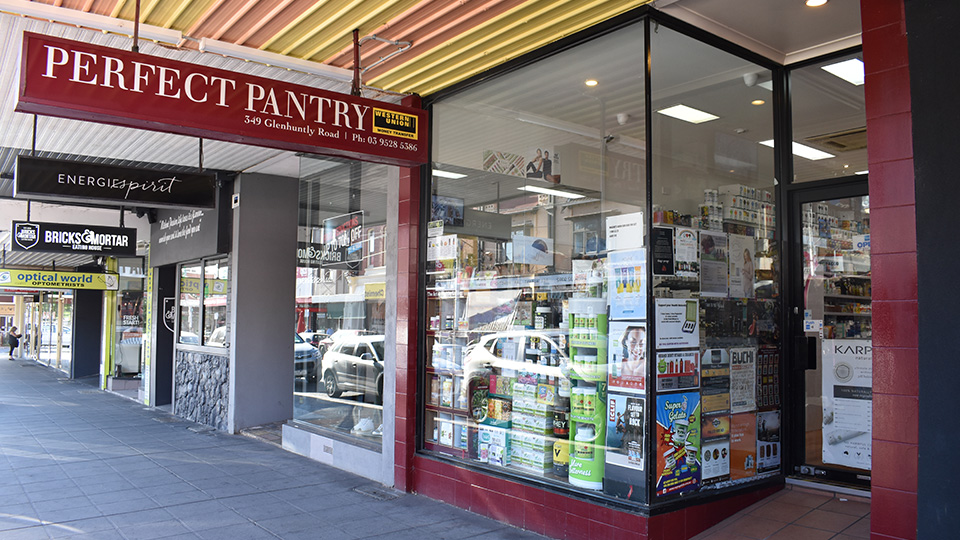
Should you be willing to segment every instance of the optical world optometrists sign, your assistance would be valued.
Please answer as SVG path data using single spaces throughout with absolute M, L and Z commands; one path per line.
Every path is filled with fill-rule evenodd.
M 419 165 L 427 162 L 426 111 L 220 69 L 80 42 L 25 32 L 22 52 L 20 90 L 16 111 L 93 121 L 271 147 L 333 155 L 395 165 Z
M 118 290 L 118 275 L 110 273 L 91 273 L 29 270 L 0 270 L 0 288 L 63 289 L 108 290 Z
M 12 251 L 62 253 L 85 253 L 115 256 L 126 255 L 136 255 L 136 229 L 36 222 L 12 221 L 13 236 L 11 246 Z

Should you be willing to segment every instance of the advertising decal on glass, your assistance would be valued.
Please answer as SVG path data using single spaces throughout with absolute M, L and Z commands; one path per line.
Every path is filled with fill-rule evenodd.
M 736 235 L 729 235 L 729 296 L 735 298 L 754 298 L 755 269 L 754 264 L 754 253 L 755 241 L 752 237 Z
M 756 356 L 757 348 L 744 347 L 746 348 L 732 348 L 728 351 L 730 355 L 731 385 L 731 413 L 738 413 L 756 410 Z
M 729 480 L 730 476 L 730 439 L 719 439 L 715 440 L 702 442 L 702 454 L 701 458 L 702 468 L 702 481 L 703 485 L 708 485 L 724 481 Z
M 823 421 L 822 459 L 826 463 L 871 470 L 872 457 L 872 342 L 868 340 L 822 340 L 823 367 L 822 371 Z
M 700 409 L 699 392 L 685 392 L 681 393 L 658 395 L 656 412 L 657 432 L 657 478 L 656 495 L 661 496 L 697 490 L 701 481 L 700 452 Z
M 635 469 L 640 471 L 644 470 L 644 464 L 645 398 L 636 396 L 612 393 L 608 395 L 607 436 L 607 448 L 606 459 L 608 464 Z
M 643 393 L 645 389 L 646 369 L 647 369 L 646 354 L 647 335 L 645 322 L 639 321 L 629 322 L 615 321 L 608 323 L 608 334 L 609 338 L 608 353 L 609 378 L 608 385 L 611 390 L 617 390 Z
M 643 212 L 631 213 L 606 217 L 606 248 L 611 251 L 632 249 L 642 247 L 644 239 L 643 218 Z
M 700 265 L 701 297 L 728 297 L 728 247 L 726 234 L 700 231 Z
M 701 359 L 701 391 L 703 403 L 702 407 L 704 414 L 730 411 L 730 364 L 728 351 L 724 349 L 706 349 Z
M 699 347 L 699 309 L 698 300 L 684 299 L 674 299 L 656 298 L 656 349 L 670 349 L 693 348 Z
M 699 278 L 700 272 L 698 234 L 696 230 L 691 229 L 677 228 L 675 235 L 675 273 L 676 277 Z
M 730 451 L 731 455 L 730 474 L 731 480 L 753 477 L 757 474 L 756 467 L 756 439 L 757 421 L 755 413 L 732 414 L 730 422 Z
M 780 411 L 768 411 L 757 413 L 757 473 L 779 470 L 780 465 L 780 456 L 781 452 L 780 441 Z
M 653 275 L 671 276 L 675 275 L 675 265 L 674 228 L 654 227 L 652 230 L 652 235 L 651 244 L 653 252 Z
M 611 252 L 608 257 L 607 269 L 608 293 L 611 319 L 626 319 L 637 320 L 646 318 L 647 295 L 646 290 L 646 249 L 636 249 L 635 250 Z
M 700 388 L 700 351 L 672 351 L 670 352 L 658 352 L 656 356 L 656 378 L 658 391 L 673 391 Z

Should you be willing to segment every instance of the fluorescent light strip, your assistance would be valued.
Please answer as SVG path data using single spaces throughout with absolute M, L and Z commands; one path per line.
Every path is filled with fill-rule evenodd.
M 434 169 L 432 172 L 433 176 L 452 179 L 456 179 L 463 178 L 467 176 L 466 174 L 457 173 L 453 172 Z
M 792 142 L 792 153 L 799 157 L 814 161 L 836 157 L 836 156 L 796 142 Z M 758 143 L 774 149 L 774 141 L 770 140 L 762 141 Z
M 206 38 L 201 38 L 199 46 L 200 51 L 218 54 L 244 60 L 253 61 L 271 66 L 293 70 L 345 82 L 351 82 L 353 78 L 352 70 L 327 65 L 320 63 L 261 50 L 232 43 Z
M 518 190 L 531 192 L 568 198 L 569 199 L 576 199 L 583 198 L 586 196 L 570 192 L 539 187 L 537 186 L 526 185 L 517 188 Z
M 134 35 L 134 22 L 126 20 L 24 0 L 0 0 L 0 11 L 17 15 L 27 16 L 59 23 L 89 28 L 112 33 L 130 36 Z M 183 39 L 182 32 L 174 30 L 140 23 L 138 30 L 139 38 L 175 45 L 179 45 Z
M 858 175 L 863 175 L 868 174 L 868 170 L 863 170 L 861 171 L 857 171 L 853 174 Z
M 854 85 L 858 86 L 863 85 L 865 81 L 864 68 L 863 62 L 857 58 L 853 58 L 837 63 L 820 67 L 824 70 Z
M 718 119 L 718 116 L 681 104 L 658 110 L 658 113 L 691 123 L 698 124 Z

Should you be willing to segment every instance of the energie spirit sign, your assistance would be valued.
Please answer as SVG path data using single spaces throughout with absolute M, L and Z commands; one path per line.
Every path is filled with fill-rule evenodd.
M 415 166 L 427 162 L 425 111 L 364 98 L 184 62 L 38 34 L 24 33 L 20 88 L 16 111 L 64 117 L 292 150 L 326 154 L 395 165 Z

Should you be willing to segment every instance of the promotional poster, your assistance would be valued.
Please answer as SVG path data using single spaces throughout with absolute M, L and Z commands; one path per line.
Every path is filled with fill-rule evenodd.
M 656 298 L 656 349 L 665 349 L 699 348 L 699 309 L 698 300 L 692 299 L 682 299 Z
M 607 435 L 606 442 L 607 446 L 606 463 L 643 471 L 644 467 L 645 399 L 643 397 L 609 393 L 607 407 Z
M 727 349 L 706 349 L 703 354 L 701 361 L 701 381 L 702 409 L 705 414 L 723 412 L 730 412 L 730 368 L 729 355 Z
M 657 477 L 656 496 L 662 496 L 694 490 L 699 487 L 701 478 L 700 455 L 700 404 L 698 392 L 657 395 L 656 419 L 657 423 Z
M 512 236 L 512 254 L 511 261 L 520 264 L 543 265 L 553 265 L 553 254 L 554 240 L 550 238 L 543 238 L 519 235 Z
M 756 466 L 757 434 L 757 419 L 755 413 L 732 414 L 730 422 L 730 452 L 731 456 L 730 471 L 731 480 L 753 477 L 757 474 Z
M 728 297 L 728 250 L 726 234 L 706 231 L 700 231 L 700 265 L 701 297 Z
M 697 230 L 689 229 L 677 228 L 675 236 L 675 274 L 677 277 L 698 278 L 700 274 L 698 235 Z
M 872 455 L 872 342 L 868 340 L 822 340 L 823 361 L 822 378 L 823 413 L 822 456 L 824 462 L 863 469 L 871 469 Z
M 744 347 L 746 348 L 733 348 L 729 349 L 731 369 L 730 382 L 731 412 L 736 413 L 756 410 L 756 348 Z
M 643 223 L 643 212 L 636 212 L 627 214 L 617 215 L 610 216 L 606 218 L 606 248 L 611 251 L 632 249 L 642 247 L 644 238 Z
M 730 415 L 725 414 L 709 416 L 704 415 L 701 424 L 701 436 L 703 440 L 718 438 L 727 438 L 730 434 Z
M 729 296 L 735 298 L 754 298 L 755 267 L 754 262 L 755 241 L 753 237 L 730 234 L 729 240 Z
M 673 276 L 675 272 L 674 229 L 666 227 L 654 227 L 652 230 L 652 237 L 651 244 L 653 251 L 653 275 Z
M 646 362 L 646 323 L 642 321 L 629 322 L 619 321 L 608 322 L 608 357 L 609 375 L 608 386 L 611 391 L 616 390 L 641 393 L 645 392 Z
M 674 352 L 657 352 L 656 377 L 658 391 L 668 391 L 692 389 L 700 388 L 700 351 L 676 351 Z
M 760 347 L 757 359 L 757 400 L 759 408 L 779 407 L 780 403 L 780 397 L 779 362 L 780 356 L 778 347 Z
M 777 470 L 780 466 L 780 456 L 781 452 L 780 441 L 780 411 L 769 411 L 757 413 L 757 472 L 759 473 Z
M 646 249 L 635 249 L 633 250 L 611 252 L 608 257 L 607 270 L 608 290 L 611 319 L 645 319 L 647 301 L 645 277 L 646 273 Z
M 703 442 L 702 457 L 701 456 L 702 468 L 702 481 L 703 485 L 707 485 L 728 480 L 730 479 L 730 443 L 729 439 L 719 439 L 707 442 Z

